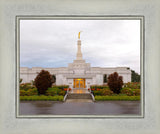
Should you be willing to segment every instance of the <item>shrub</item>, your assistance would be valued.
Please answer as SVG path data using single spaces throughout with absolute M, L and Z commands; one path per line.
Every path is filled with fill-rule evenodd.
M 63 90 L 65 88 L 69 88 L 69 85 L 55 85 L 51 87 L 56 88 L 58 88 Z
M 61 90 L 62 89 L 54 88 L 48 88 L 47 92 L 46 90 L 46 95 L 51 96 L 53 96 L 58 95 Z
M 24 90 L 20 90 L 20 96 L 25 96 L 26 95 L 26 91 Z
M 93 94 L 96 95 L 101 95 L 102 93 L 102 91 L 94 91 Z
M 37 95 L 38 95 L 38 92 L 36 88 L 32 89 L 30 89 L 26 91 L 26 95 L 30 96 Z
M 136 89 L 135 92 L 135 96 L 140 96 L 140 89 Z M 133 91 L 134 93 L 134 90 Z
M 29 96 L 38 95 L 37 89 L 35 88 L 33 89 L 28 89 L 27 91 L 23 90 L 20 90 L 20 96 Z
M 42 95 L 40 96 L 20 96 L 20 100 L 23 101 L 63 101 L 63 96 L 46 96 Z
M 109 89 L 102 89 L 100 90 L 92 90 L 94 95 L 102 95 L 100 96 L 112 95 L 113 93 L 114 92 Z
M 130 88 L 125 88 L 121 90 L 122 95 L 123 94 L 126 94 L 128 96 L 132 96 L 133 94 L 132 89 Z
M 111 90 L 115 93 L 119 94 L 121 89 L 122 89 L 123 81 L 123 80 L 122 76 L 119 76 L 117 72 L 113 72 L 115 73 L 109 75 L 108 80 L 108 85 Z
M 62 89 L 65 91 L 66 91 L 69 89 L 67 88 Z
M 121 94 L 112 94 L 112 96 L 128 96 L 125 94 L 119 93 Z
M 64 91 L 60 91 L 58 95 L 60 95 L 64 96 L 66 92 Z
M 24 84 L 20 84 L 20 90 L 23 90 L 28 91 L 26 90 L 31 89 L 35 87 L 30 85 L 32 84 L 30 83 L 22 83 Z
M 46 90 L 46 95 L 49 96 L 53 96 L 60 95 L 64 96 L 66 92 L 65 91 L 60 89 L 56 87 L 57 88 L 53 87 L 52 88 L 48 88 L 47 92 Z
M 93 89 L 98 90 L 96 89 L 101 89 L 108 88 L 108 89 L 110 88 L 106 85 L 91 85 L 90 88 Z
M 113 94 L 113 93 L 114 92 L 108 89 L 102 89 L 101 93 L 102 91 L 102 94 L 100 95 L 109 96 Z
M 40 95 L 41 94 L 45 94 L 47 89 L 50 87 L 51 87 L 52 83 L 52 77 L 50 73 L 48 71 L 42 70 L 37 76 L 35 79 L 35 86 L 36 86 L 38 90 L 38 94 Z
M 91 91 L 95 91 L 95 89 L 93 88 L 91 88 Z
M 127 82 L 129 83 L 125 83 L 124 86 L 125 87 L 131 88 L 134 89 L 140 89 L 140 82 Z
M 121 91 L 122 94 L 126 94 L 128 96 L 140 96 L 140 89 L 135 89 L 127 88 L 123 88 Z
M 123 101 L 121 100 L 126 101 L 133 101 L 140 100 L 140 96 L 95 96 L 95 100 L 100 101 L 114 100 L 117 101 L 118 100 L 119 101 Z

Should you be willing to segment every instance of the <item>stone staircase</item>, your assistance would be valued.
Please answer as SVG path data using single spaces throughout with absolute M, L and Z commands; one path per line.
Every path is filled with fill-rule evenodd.
M 92 95 L 89 93 L 79 93 L 81 94 L 77 93 L 68 93 L 66 100 L 67 99 L 92 99 Z

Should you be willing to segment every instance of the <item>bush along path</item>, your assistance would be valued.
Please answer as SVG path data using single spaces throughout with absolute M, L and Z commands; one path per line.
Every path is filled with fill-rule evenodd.
M 95 100 L 98 101 L 116 100 L 135 101 L 139 101 L 140 99 L 140 93 L 141 95 L 140 90 L 141 92 L 140 88 L 140 84 L 138 83 L 126 83 L 126 85 L 121 89 L 120 90 L 118 94 L 114 92 L 111 90 L 110 90 L 109 86 L 105 85 L 101 86 L 97 85 L 92 85 L 90 89 L 87 89 L 95 96 Z M 140 89 L 137 89 L 138 88 Z
M 46 96 L 42 95 L 40 96 L 20 96 L 20 100 L 23 101 L 63 101 L 63 98 L 65 97 L 61 96 Z
M 98 101 L 139 101 L 140 100 L 140 96 L 95 96 L 95 100 Z
M 67 85 L 55 86 L 50 87 L 46 90 L 44 94 L 40 95 L 39 96 L 37 88 L 33 85 L 32 85 L 29 83 L 22 83 L 24 84 L 20 84 L 20 89 L 19 93 L 20 97 L 20 101 L 42 101 L 40 100 L 45 101 L 63 101 L 63 99 L 68 89 L 69 90 L 70 90 L 68 86 Z

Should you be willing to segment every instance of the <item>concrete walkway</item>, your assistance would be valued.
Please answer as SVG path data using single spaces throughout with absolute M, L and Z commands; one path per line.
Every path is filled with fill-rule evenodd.
M 82 100 L 72 101 L 71 100 L 67 102 L 63 102 L 45 101 L 21 101 L 19 107 L 20 108 L 19 111 L 20 115 L 140 115 L 141 108 L 140 105 L 140 101 L 112 101 L 94 102 L 83 102 Z

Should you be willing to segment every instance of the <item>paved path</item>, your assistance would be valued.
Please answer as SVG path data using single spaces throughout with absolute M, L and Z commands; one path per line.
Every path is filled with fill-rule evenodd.
M 44 101 L 21 101 L 20 104 L 20 115 L 40 115 L 38 114 L 47 115 L 120 115 L 137 114 L 135 115 L 140 114 L 140 102 L 138 101 L 111 101 L 93 102 L 74 101 L 62 102 Z

